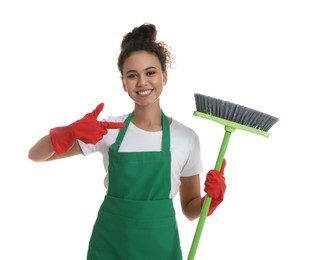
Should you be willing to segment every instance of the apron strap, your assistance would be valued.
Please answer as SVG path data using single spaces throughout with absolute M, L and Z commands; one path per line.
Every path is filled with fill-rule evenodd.
M 168 119 L 162 111 L 162 151 L 170 151 L 170 129 Z M 133 112 L 128 115 L 124 122 L 125 123 L 125 127 L 120 129 L 117 137 L 115 143 L 111 145 L 110 149 L 115 150 L 113 151 L 118 151 L 121 143 L 124 137 L 128 127 L 131 121 L 133 116 Z
M 167 117 L 162 111 L 162 129 L 163 127 L 162 136 L 162 151 L 170 151 L 170 131 L 169 122 Z

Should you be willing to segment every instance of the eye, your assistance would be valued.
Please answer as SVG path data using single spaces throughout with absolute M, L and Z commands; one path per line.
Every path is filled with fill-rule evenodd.
M 156 74 L 156 71 L 148 71 L 147 74 L 148 76 L 152 76 L 152 75 Z
M 128 73 L 127 78 L 132 79 L 136 78 L 138 76 L 136 74 L 130 73 L 132 74 L 129 74 Z

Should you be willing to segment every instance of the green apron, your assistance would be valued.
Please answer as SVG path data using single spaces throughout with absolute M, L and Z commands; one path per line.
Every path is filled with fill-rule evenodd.
M 107 194 L 99 210 L 90 241 L 89 246 L 87 260 L 181 260 L 182 256 L 178 231 L 172 199 L 168 198 L 171 188 L 171 164 L 170 141 L 170 132 L 168 120 L 166 116 L 162 114 L 163 135 L 162 140 L 162 151 L 158 152 L 118 152 L 121 143 L 132 118 L 132 114 L 130 114 L 125 121 L 126 127 L 120 130 L 115 143 L 110 146 L 109 153 L 109 166 L 108 170 L 109 178 L 109 184 Z

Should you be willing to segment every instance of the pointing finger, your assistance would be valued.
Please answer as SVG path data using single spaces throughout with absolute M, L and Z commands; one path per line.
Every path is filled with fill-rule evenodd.
M 124 127 L 126 125 L 122 122 L 102 122 L 103 126 L 108 129 L 119 129 Z

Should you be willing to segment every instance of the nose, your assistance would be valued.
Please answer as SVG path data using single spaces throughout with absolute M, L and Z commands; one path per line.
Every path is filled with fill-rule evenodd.
M 147 79 L 145 75 L 140 75 L 138 82 L 138 87 L 143 87 L 147 86 Z

